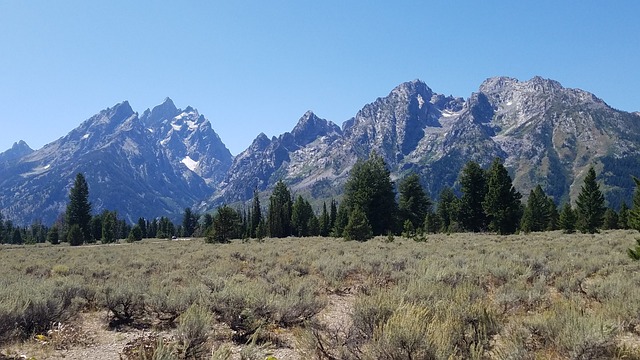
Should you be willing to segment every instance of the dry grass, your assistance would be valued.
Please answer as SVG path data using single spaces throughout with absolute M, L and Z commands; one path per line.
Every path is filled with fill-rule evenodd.
M 154 348 L 156 358 L 264 358 L 269 353 L 288 359 L 599 359 L 604 358 L 639 359 L 640 299 L 640 264 L 627 258 L 626 249 L 634 244 L 637 233 L 630 231 L 609 231 L 594 235 L 550 233 L 504 236 L 471 234 L 431 235 L 422 243 L 400 238 L 390 242 L 385 237 L 362 243 L 326 238 L 293 238 L 205 245 L 204 241 L 144 241 L 134 244 L 84 247 L 48 246 L 0 247 L 3 275 L 0 279 L 0 344 L 5 353 L 31 346 L 50 346 L 52 355 L 60 348 L 85 346 L 69 337 L 84 330 L 72 324 L 79 315 L 108 311 L 101 324 L 108 331 L 145 331 L 147 338 L 138 341 Z M 60 340 L 41 344 L 54 333 Z

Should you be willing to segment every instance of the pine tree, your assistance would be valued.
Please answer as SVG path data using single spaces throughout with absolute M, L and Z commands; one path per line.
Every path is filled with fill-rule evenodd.
M 461 187 L 462 195 L 459 201 L 458 218 L 461 226 L 468 231 L 477 232 L 485 230 L 487 225 L 487 220 L 483 206 L 483 202 L 487 193 L 487 184 L 485 171 L 476 162 L 470 161 L 465 166 L 461 172 L 459 179 Z
M 141 227 L 137 224 L 132 227 L 132 228 L 127 238 L 129 242 L 138 241 L 142 240 L 143 236 L 142 235 L 142 231 Z
M 623 201 L 618 215 L 618 222 L 619 220 L 618 227 L 621 229 L 629 229 L 629 209 L 627 203 Z
M 374 236 L 386 234 L 388 231 L 394 232 L 396 224 L 397 205 L 395 201 L 394 185 L 390 177 L 390 173 L 382 157 L 373 152 L 367 161 L 358 161 L 354 166 L 351 171 L 350 177 L 345 185 L 343 205 L 345 206 L 349 214 L 353 209 L 358 208 L 363 211 L 371 227 Z
M 293 235 L 301 237 L 310 236 L 309 223 L 314 215 L 312 208 L 309 202 L 304 199 L 299 194 L 292 207 L 291 225 L 293 231 Z
M 514 233 L 518 227 L 521 211 L 521 194 L 515 190 L 512 184 L 512 180 L 499 158 L 495 158 L 488 172 L 487 187 L 487 192 L 484 200 L 482 204 L 486 214 L 490 220 L 489 228 L 501 235 Z
M 205 241 L 211 243 L 213 242 L 218 243 L 226 243 L 231 239 L 238 236 L 239 231 L 240 215 L 234 209 L 224 204 L 223 206 L 219 207 L 213 218 L 213 225 L 207 233 Z
M 187 237 L 191 237 L 194 233 L 198 224 L 199 215 L 193 212 L 190 207 L 184 209 L 183 219 L 182 222 L 183 236 Z
M 457 200 L 458 200 L 453 191 L 450 187 L 445 187 L 440 191 L 437 209 L 437 214 L 441 227 L 441 232 L 449 232 L 451 229 L 451 224 L 456 220 L 457 216 L 457 211 L 456 204 Z
M 421 226 L 426 216 L 431 210 L 432 202 L 421 185 L 418 174 L 412 173 L 400 182 L 399 187 L 399 208 L 400 220 L 403 224 L 406 220 L 410 221 L 415 229 Z
M 434 212 L 430 211 L 431 212 L 428 212 L 425 218 L 423 225 L 423 229 L 425 233 L 436 233 L 442 229 L 442 225 L 440 223 L 440 217 L 436 214 Z
M 606 209 L 604 203 L 604 197 L 596 180 L 596 174 L 594 168 L 590 167 L 580 193 L 576 202 L 579 229 L 584 233 L 596 233 L 603 223 L 603 216 Z
M 372 229 L 365 214 L 363 210 L 358 207 L 352 208 L 349 213 L 349 218 L 347 223 L 344 229 L 344 236 L 345 240 L 365 241 L 372 238 Z
M 24 243 L 24 239 L 23 238 L 22 233 L 19 227 L 17 227 L 13 229 L 13 231 L 11 240 L 11 244 L 18 245 L 20 245 Z
M 336 223 L 337 213 L 337 202 L 333 199 L 332 198 L 330 205 L 329 225 L 330 233 L 334 227 Z
M 326 237 L 329 236 L 330 230 L 331 229 L 330 218 L 329 214 L 327 210 L 326 202 L 324 202 L 322 212 L 320 217 L 319 220 L 320 236 Z
M 535 189 L 531 190 L 522 218 L 520 229 L 526 233 L 531 232 L 536 232 L 545 231 L 549 224 L 551 214 L 547 197 L 540 185 L 537 185 Z
M 629 227 L 638 231 L 640 231 L 640 179 L 634 177 L 633 179 L 636 185 L 633 197 L 631 210 L 629 211 L 628 222 Z
M 89 189 L 85 178 L 82 173 L 77 173 L 74 184 L 70 191 L 69 198 L 69 202 L 66 209 L 66 221 L 68 226 L 71 227 L 76 224 L 80 227 L 82 236 L 82 242 L 83 242 L 91 237 L 91 230 L 90 226 L 91 216 L 91 205 L 88 198 L 89 196 Z
M 79 225 L 77 224 L 73 224 L 69 229 L 67 236 L 68 243 L 72 246 L 77 246 L 82 245 L 83 241 L 83 236 L 82 231 Z
M 140 227 L 142 238 L 146 238 L 148 237 L 147 232 L 147 222 L 144 218 L 140 217 L 137 222 L 138 226 Z
M 563 230 L 564 233 L 574 233 L 576 228 L 576 216 L 574 211 L 569 203 L 565 203 L 560 213 L 559 218 L 558 224 L 559 228 Z
M 270 204 L 267 217 L 269 234 L 271 237 L 280 238 L 286 237 L 292 235 L 291 226 L 292 203 L 290 191 L 283 181 L 280 180 L 275 186 L 272 194 L 270 198 Z
M 257 189 L 254 189 L 252 204 L 250 222 L 251 226 L 250 231 L 250 237 L 256 237 L 256 231 L 259 225 L 262 220 L 262 215 L 260 202 Z
M 618 229 L 618 221 L 619 223 L 618 215 L 613 209 L 609 208 L 608 207 L 605 211 L 603 218 L 603 226 L 602 224 L 603 229 L 607 230 Z
M 50 229 L 47 235 L 47 240 L 50 244 L 55 245 L 59 244 L 59 230 L 57 225 L 53 225 Z
M 343 237 L 344 228 L 345 228 L 348 222 L 349 216 L 349 212 L 344 202 L 340 204 L 340 205 L 337 211 L 336 218 L 334 222 L 334 227 L 332 228 L 331 235 L 334 237 Z
M 92 216 L 92 218 L 90 222 L 91 234 L 91 240 L 86 242 L 95 242 L 101 239 L 102 235 L 102 217 L 99 215 L 94 215 L 96 216 Z
M 104 244 L 112 243 L 116 241 L 116 213 L 106 210 L 102 214 L 102 231 L 101 242 Z

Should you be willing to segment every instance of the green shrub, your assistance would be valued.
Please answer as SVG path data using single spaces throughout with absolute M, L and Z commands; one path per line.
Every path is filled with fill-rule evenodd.
M 181 344 L 181 351 L 185 359 L 201 359 L 207 351 L 206 345 L 208 334 L 211 328 L 212 317 L 206 308 L 196 305 L 192 305 L 185 313 L 181 315 L 180 322 L 178 329 L 178 337 Z
M 431 311 L 423 307 L 414 305 L 402 305 L 382 324 L 377 327 L 374 333 L 373 341 L 377 359 L 401 360 L 408 359 L 436 359 L 436 355 L 434 347 L 430 340 L 430 328 L 432 317 Z

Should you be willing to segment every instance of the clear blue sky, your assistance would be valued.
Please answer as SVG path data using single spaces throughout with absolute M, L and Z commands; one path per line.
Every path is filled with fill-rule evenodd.
M 139 113 L 170 96 L 179 107 L 193 106 L 206 116 L 234 155 L 244 150 L 261 131 L 271 136 L 290 130 L 307 109 L 340 125 L 367 103 L 387 94 L 396 84 L 418 78 L 424 81 L 436 92 L 467 97 L 488 77 L 503 75 L 526 80 L 536 75 L 560 81 L 565 87 L 576 87 L 592 92 L 617 109 L 640 111 L 640 1 L 364 1 L 327 0 L 317 1 L 132 1 L 0 0 L 0 152 L 22 138 L 35 149 L 59 138 L 102 109 L 127 99 Z

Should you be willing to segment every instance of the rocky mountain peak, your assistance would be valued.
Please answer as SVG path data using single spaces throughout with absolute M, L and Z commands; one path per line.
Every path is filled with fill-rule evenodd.
M 291 133 L 296 144 L 300 146 L 303 146 L 322 136 L 323 136 L 333 133 L 341 134 L 341 130 L 338 126 L 331 122 L 318 117 L 311 111 L 307 111 L 299 120 Z
M 34 150 L 30 148 L 30 147 L 25 141 L 21 140 L 19 142 L 15 142 L 12 147 L 4 152 L 0 153 L 0 164 L 10 161 L 15 160 L 27 155 L 31 154 Z
M 162 121 L 168 119 L 175 117 L 180 111 L 169 97 L 166 97 L 164 101 L 159 105 L 155 106 L 152 110 L 147 109 L 143 114 L 141 118 L 145 126 L 153 126 Z

